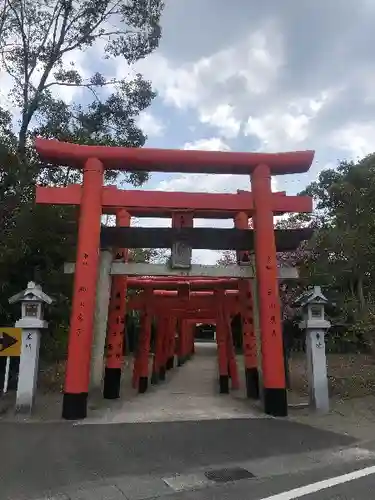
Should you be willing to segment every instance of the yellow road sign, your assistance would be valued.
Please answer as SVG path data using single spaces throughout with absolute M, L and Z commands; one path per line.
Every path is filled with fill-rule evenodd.
M 10 356 L 15 357 L 19 357 L 21 353 L 22 332 L 22 328 L 14 328 L 0 327 L 0 356 L 6 357 Z

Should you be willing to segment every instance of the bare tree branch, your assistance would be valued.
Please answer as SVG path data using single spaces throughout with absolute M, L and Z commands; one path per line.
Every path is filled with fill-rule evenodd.
M 122 82 L 120 81 L 122 80 L 110 80 L 100 84 L 100 85 L 92 83 L 82 83 L 64 82 L 54 81 L 49 83 L 44 86 L 44 89 L 47 89 L 53 86 L 60 86 L 75 87 L 79 87 L 92 89 L 94 87 L 99 87 L 117 84 Z
M 61 51 L 61 55 L 72 51 L 80 47 L 81 47 L 85 40 L 88 36 L 93 38 L 95 40 L 102 37 L 104 35 L 98 33 L 97 35 L 93 35 L 93 34 L 99 26 L 103 24 L 112 14 L 112 8 L 110 11 L 106 12 L 101 16 L 99 18 L 97 22 L 91 27 L 90 31 L 83 36 L 74 43 L 73 44 L 68 46 Z M 120 4 L 120 0 L 119 0 L 116 5 Z M 67 29 L 67 34 L 68 32 L 68 27 Z
M 45 49 L 48 38 L 50 34 L 51 29 L 54 22 L 55 20 L 55 29 L 59 18 L 63 9 L 63 4 L 61 4 L 59 8 L 59 4 L 58 1 L 55 5 L 50 21 L 50 23 L 45 31 L 44 37 L 41 42 L 35 58 L 35 63 L 30 71 L 28 75 L 29 79 L 30 79 L 36 67 L 38 58 L 44 49 Z

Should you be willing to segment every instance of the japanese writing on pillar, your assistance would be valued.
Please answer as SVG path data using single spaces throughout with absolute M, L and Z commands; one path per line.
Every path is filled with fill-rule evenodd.
M 245 351 L 245 356 L 253 356 L 255 348 L 255 341 L 254 343 L 255 334 L 253 318 L 253 309 L 251 287 L 250 280 L 240 281 L 240 289 L 242 306 L 243 322 L 242 320 L 243 330 L 243 335 Z
M 76 318 L 77 322 L 77 328 L 76 332 L 79 337 L 82 333 L 82 328 L 85 318 L 85 313 L 86 295 L 88 291 L 88 287 L 81 285 L 78 290 L 78 310 Z M 84 267 L 88 266 L 89 262 L 89 254 L 84 251 L 81 262 Z
M 268 305 L 269 312 L 268 310 L 269 322 L 271 329 L 271 334 L 274 338 L 276 335 L 276 329 L 277 321 L 276 312 L 277 308 L 276 305 L 277 295 L 273 289 L 268 287 L 267 294 L 269 298 Z M 266 264 L 266 271 L 272 271 L 274 266 L 272 264 L 272 260 L 270 255 L 268 254 Z
M 118 360 L 122 358 L 123 342 L 123 338 L 125 318 L 124 317 L 125 309 L 122 309 L 125 299 L 125 291 L 121 277 L 114 282 L 113 294 L 111 296 L 109 318 L 108 342 L 106 346 L 107 352 L 107 359 L 117 358 Z

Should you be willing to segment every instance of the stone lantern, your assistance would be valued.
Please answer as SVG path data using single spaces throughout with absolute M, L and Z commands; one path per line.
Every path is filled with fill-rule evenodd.
M 52 305 L 53 299 L 43 292 L 41 287 L 33 282 L 29 282 L 26 289 L 13 296 L 9 300 L 10 304 L 21 303 L 21 318 L 15 322 L 15 327 L 22 328 L 22 339 L 18 383 L 16 401 L 16 411 L 22 413 L 31 413 L 36 391 L 39 359 L 39 354 L 41 330 L 47 328 L 48 324 L 44 319 L 44 304 Z
M 323 294 L 320 286 L 315 286 L 310 290 L 301 296 L 294 304 L 302 308 L 303 318 L 298 327 L 306 331 L 306 350 L 308 373 L 309 393 L 310 403 L 313 408 L 320 412 L 325 412 L 329 411 L 329 399 L 328 388 L 327 367 L 325 347 L 325 335 L 332 324 L 325 319 L 325 306 L 329 301 Z

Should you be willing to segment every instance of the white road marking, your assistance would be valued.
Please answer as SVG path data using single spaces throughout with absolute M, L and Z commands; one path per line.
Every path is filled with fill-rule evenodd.
M 342 484 L 374 474 L 375 474 L 375 465 L 349 473 L 310 484 L 274 495 L 260 499 L 261 500 L 294 500 L 310 494 Z

